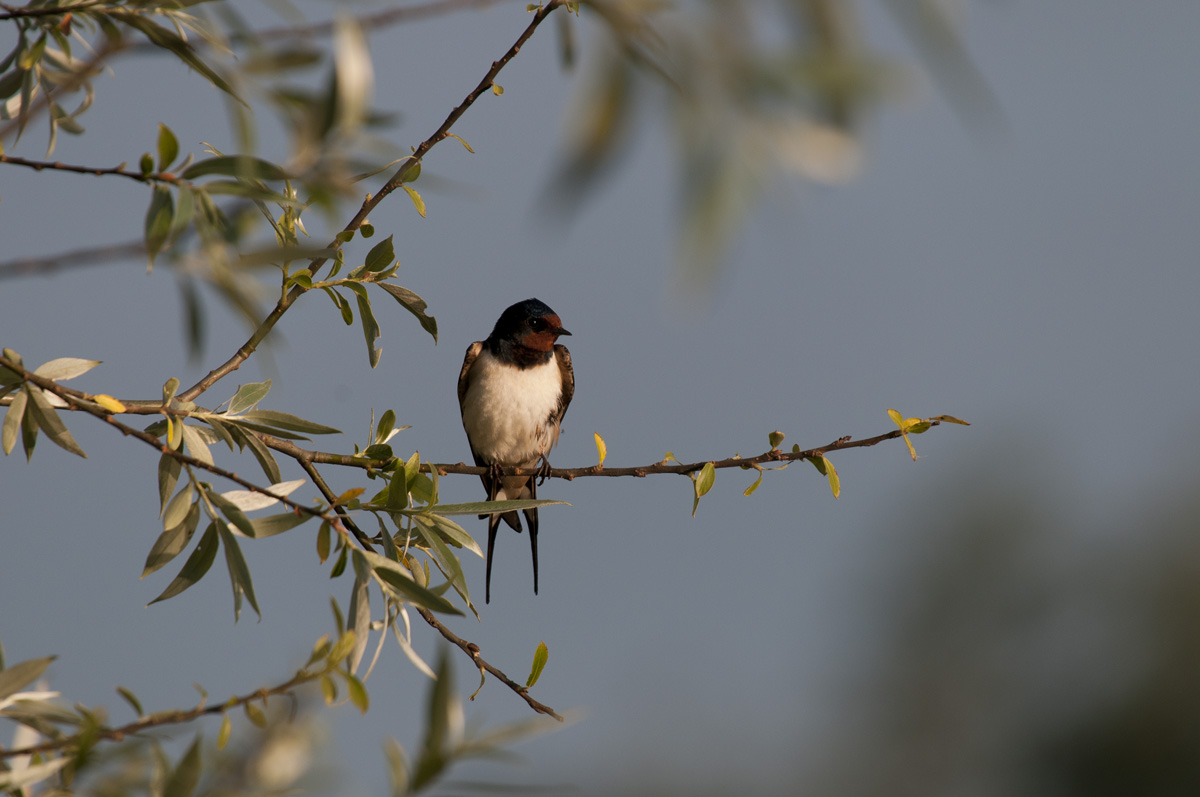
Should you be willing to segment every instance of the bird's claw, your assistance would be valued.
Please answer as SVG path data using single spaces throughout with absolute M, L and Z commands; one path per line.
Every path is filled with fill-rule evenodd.
M 550 477 L 552 469 L 550 464 L 547 458 L 543 455 L 541 464 L 537 472 L 538 483 L 539 487 L 543 483 Z

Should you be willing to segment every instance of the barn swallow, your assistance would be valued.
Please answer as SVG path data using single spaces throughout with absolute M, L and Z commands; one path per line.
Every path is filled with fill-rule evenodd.
M 558 315 L 543 302 L 531 298 L 506 308 L 486 340 L 472 343 L 467 350 L 458 381 L 458 396 L 463 424 L 476 465 L 490 469 L 480 476 L 490 500 L 536 499 L 537 476 L 502 476 L 499 469 L 508 465 L 528 469 L 541 464 L 539 474 L 543 480 L 549 471 L 548 452 L 558 442 L 561 421 L 574 394 L 574 378 L 570 354 L 565 346 L 555 343 L 558 337 L 572 334 L 563 327 Z M 488 520 L 485 602 L 490 602 L 490 585 L 494 546 L 500 519 L 520 534 L 522 527 L 516 510 L 503 513 L 479 516 Z M 523 510 L 529 529 L 533 563 L 534 593 L 538 592 L 538 508 Z

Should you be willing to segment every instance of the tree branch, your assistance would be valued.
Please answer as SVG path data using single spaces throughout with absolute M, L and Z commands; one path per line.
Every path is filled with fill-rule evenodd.
M 177 710 L 160 712 L 140 718 L 138 720 L 116 728 L 99 728 L 75 735 L 22 748 L 7 750 L 0 747 L 0 759 L 24 755 L 34 755 L 76 746 L 83 743 L 85 734 L 89 745 L 100 739 L 121 742 L 128 736 L 159 726 L 187 723 L 204 716 L 223 713 L 232 708 L 246 705 L 256 700 L 265 700 L 269 696 L 288 693 L 297 687 L 320 677 L 321 673 L 312 673 L 302 670 L 289 680 L 274 687 L 260 689 L 242 696 L 199 706 L 190 710 Z
M 102 5 L 109 5 L 111 0 L 84 0 L 86 1 L 70 5 L 53 7 L 21 7 L 0 3 L 0 9 L 5 9 L 0 15 L 0 21 L 24 18 L 34 18 L 48 16 L 58 16 Z
M 144 241 L 139 240 L 124 243 L 78 249 L 44 257 L 24 257 L 0 263 L 0 279 L 21 277 L 36 273 L 51 273 L 62 269 L 82 267 L 109 261 L 122 260 L 145 255 L 146 251 Z
M 125 169 L 125 162 L 115 167 L 95 167 L 64 164 L 60 162 L 41 161 L 0 154 L 0 162 L 29 167 L 37 171 L 48 170 L 63 171 L 97 176 L 112 175 L 122 176 L 143 183 L 159 182 L 179 185 L 186 182 L 169 173 L 152 172 L 146 174 Z

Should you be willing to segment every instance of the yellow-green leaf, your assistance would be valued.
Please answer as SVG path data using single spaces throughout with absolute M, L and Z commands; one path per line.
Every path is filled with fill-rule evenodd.
M 548 648 L 543 641 L 539 641 L 533 660 L 531 671 L 526 683 L 526 688 L 532 688 L 538 680 L 548 660 Z
M 260 707 L 253 703 L 245 703 L 244 708 L 245 714 L 252 724 L 260 728 L 265 728 L 268 723 L 266 716 Z
M 889 417 L 899 428 L 904 429 L 904 423 L 903 416 L 896 409 L 888 409 L 887 413 Z
M 930 420 L 933 420 L 950 423 L 967 426 L 971 425 L 970 423 L 950 415 L 939 415 L 934 417 Z
M 157 140 L 158 168 L 160 172 L 164 171 L 174 162 L 179 150 L 177 138 L 166 124 L 159 123 L 158 127 L 159 131 Z
M 417 191 L 407 184 L 400 185 L 408 194 L 421 217 L 426 217 L 426 207 L 423 199 Z
M 118 400 L 106 394 L 99 394 L 94 397 L 95 402 L 112 413 L 116 414 L 125 413 L 127 410 L 126 406 Z
M 226 747 L 232 732 L 232 724 L 229 715 L 224 713 L 222 722 L 218 733 L 217 742 L 217 749 L 222 750 Z
M 769 433 L 769 440 L 771 448 L 774 449 L 778 448 L 779 444 L 782 443 L 785 438 L 785 434 L 777 430 Z
M 598 454 L 598 466 L 603 467 L 606 457 L 606 444 L 601 435 L 597 432 L 594 433 L 595 442 Z

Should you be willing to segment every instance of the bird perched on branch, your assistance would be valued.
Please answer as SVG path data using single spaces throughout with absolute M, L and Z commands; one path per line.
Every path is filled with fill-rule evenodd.
M 572 334 L 564 329 L 558 315 L 543 302 L 531 298 L 506 308 L 486 340 L 474 342 L 468 347 L 458 382 L 458 395 L 463 424 L 476 465 L 490 469 L 481 476 L 489 500 L 535 499 L 538 476 L 543 480 L 549 472 L 548 453 L 559 439 L 561 421 L 574 394 L 574 377 L 569 350 L 556 342 L 558 337 Z M 516 510 L 498 514 L 480 516 L 488 520 L 485 602 L 489 602 L 494 544 L 501 519 L 519 533 L 522 529 Z M 534 593 L 538 592 L 538 508 L 522 509 L 528 524 L 533 559 Z M 540 465 L 539 475 L 501 476 L 500 468 L 512 465 L 526 470 Z

